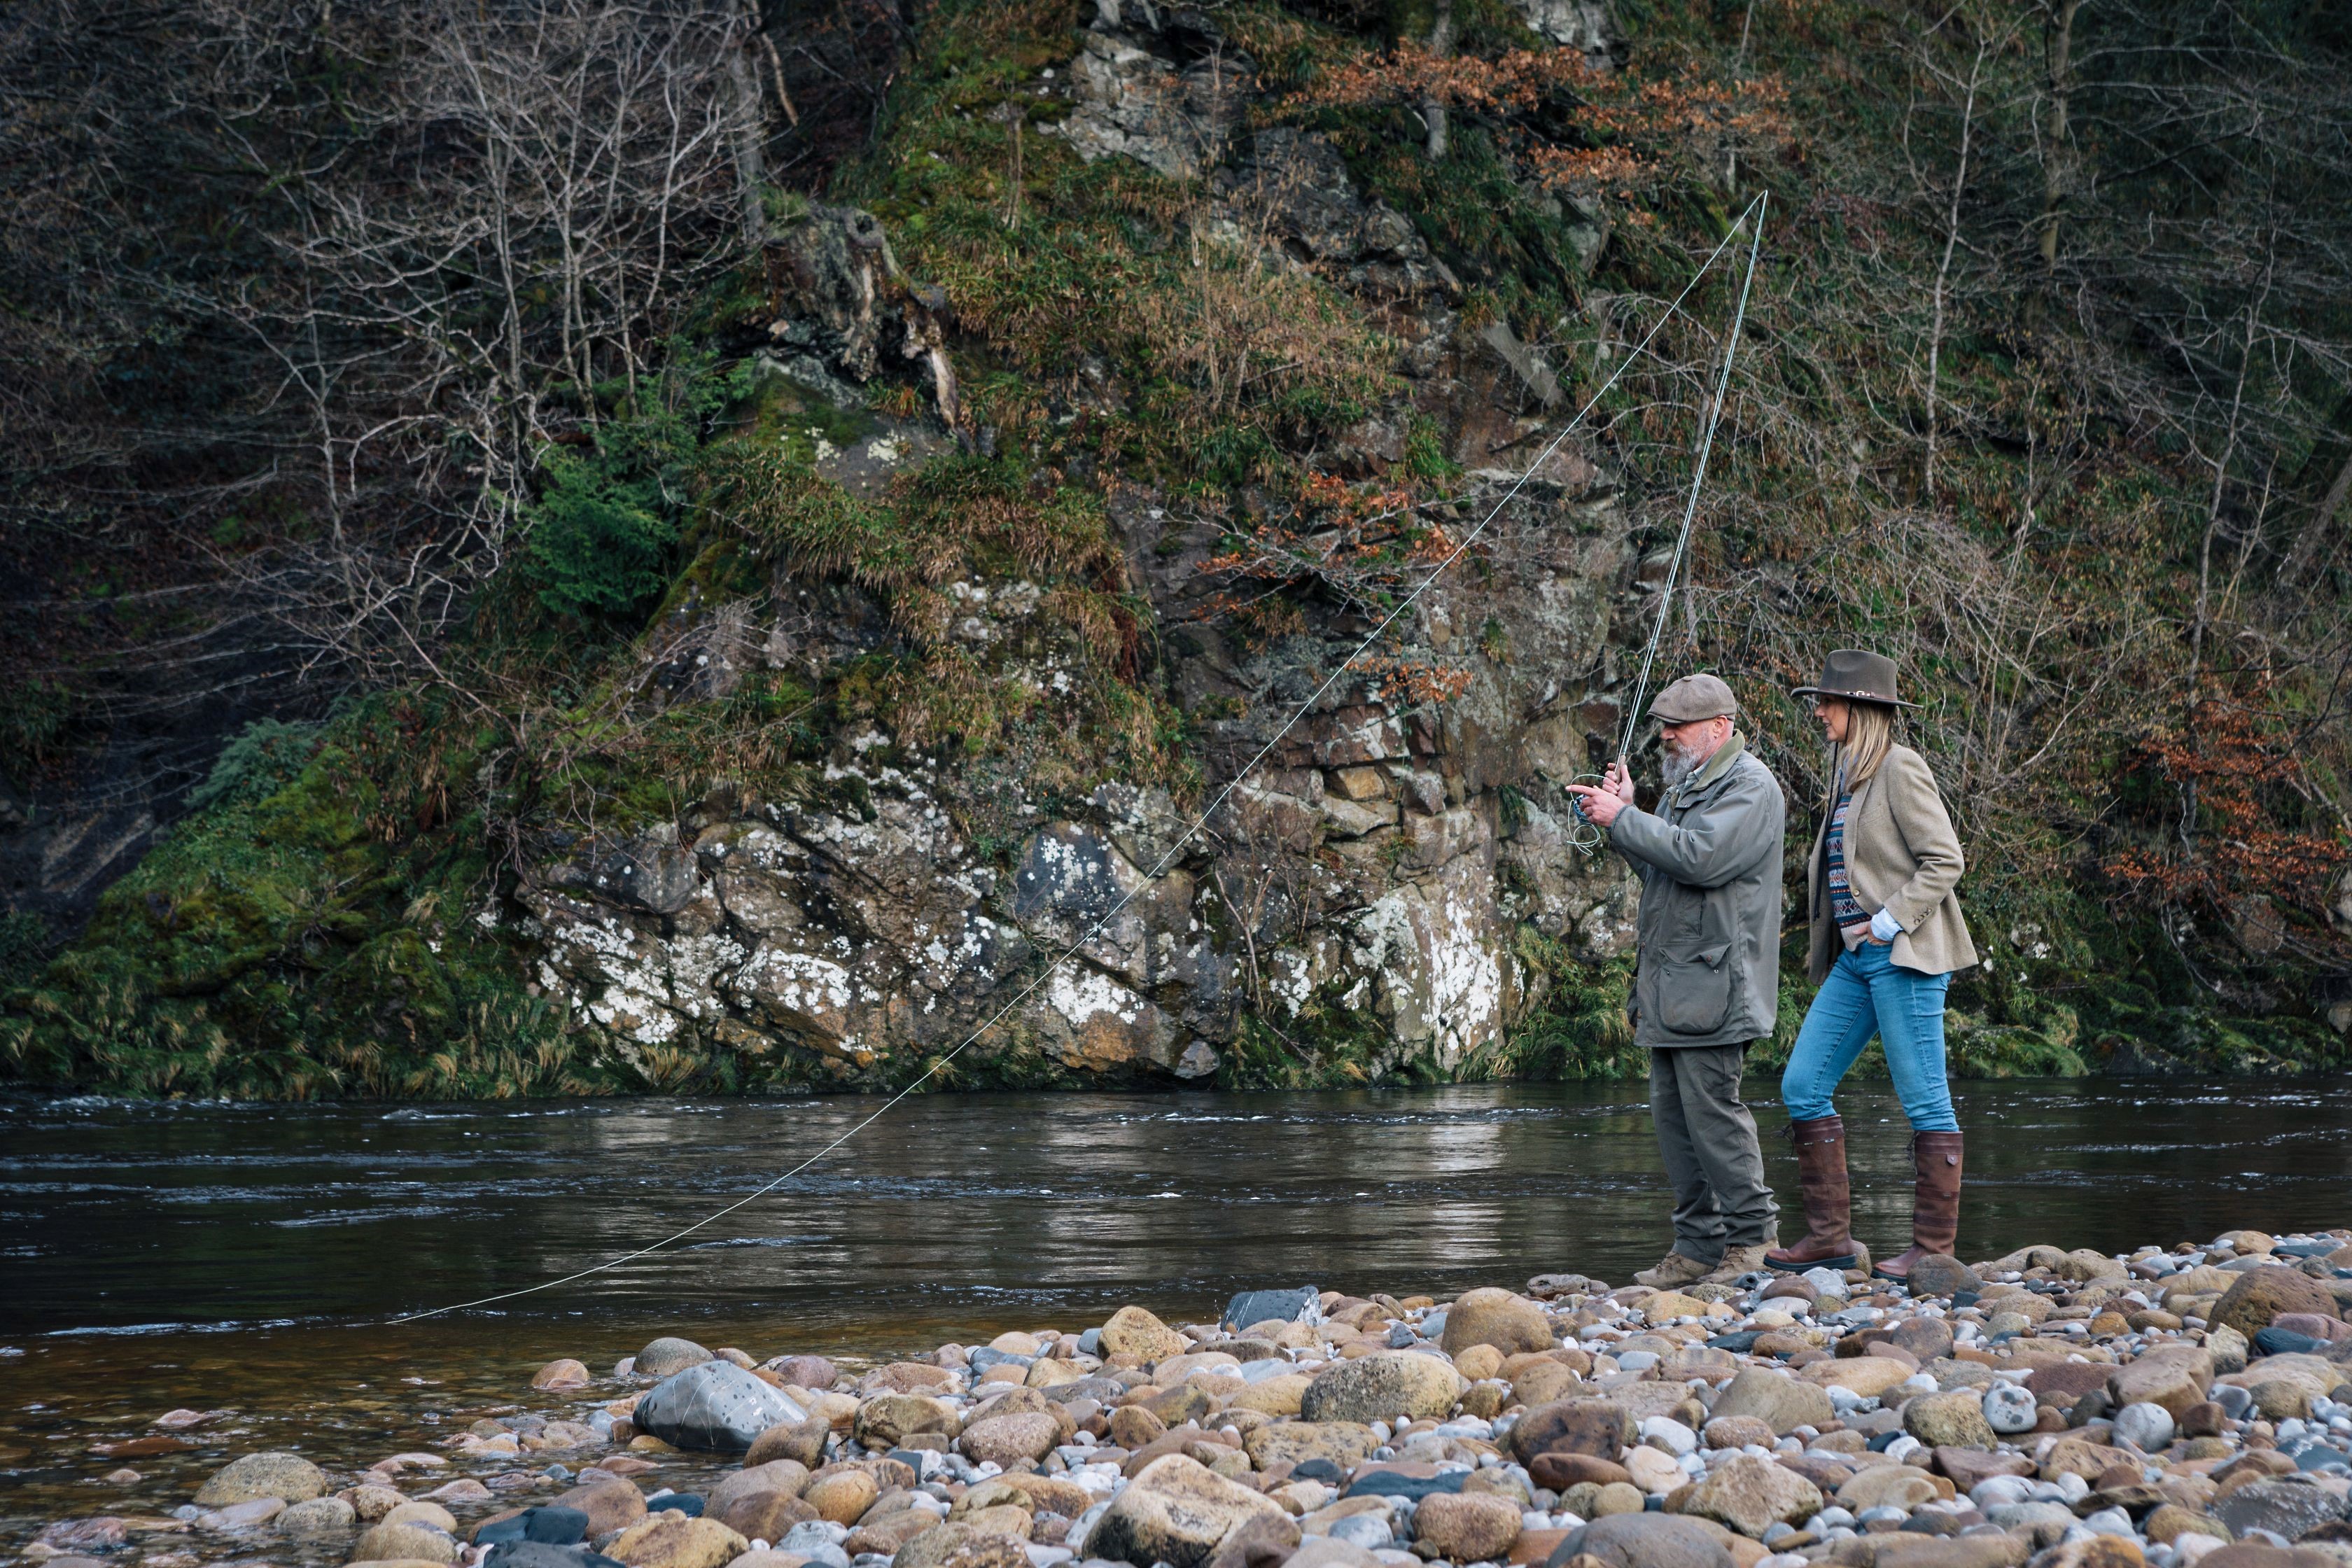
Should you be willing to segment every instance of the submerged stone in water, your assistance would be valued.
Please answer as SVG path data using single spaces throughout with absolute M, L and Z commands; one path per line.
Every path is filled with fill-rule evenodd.
M 575 1359 L 564 1358 L 546 1363 L 531 1379 L 531 1387 L 541 1390 L 572 1388 L 584 1386 L 591 1381 L 589 1371 L 583 1363 Z
M 202 1516 L 197 1521 L 199 1529 L 225 1532 L 245 1530 L 271 1521 L 286 1510 L 287 1505 L 278 1498 L 268 1497 L 231 1505 Z
M 279 1532 L 290 1536 L 308 1537 L 336 1534 L 352 1527 L 356 1521 L 356 1511 L 352 1504 L 341 1498 L 322 1497 L 292 1505 L 278 1515 L 274 1522 Z
M 271 1497 L 290 1503 L 318 1498 L 328 1489 L 324 1471 L 299 1455 L 277 1451 L 243 1456 L 213 1475 L 194 1499 L 200 1507 L 217 1508 Z

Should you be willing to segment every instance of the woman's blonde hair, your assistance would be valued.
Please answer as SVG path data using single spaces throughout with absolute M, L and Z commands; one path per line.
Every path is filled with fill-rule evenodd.
M 1838 745 L 1836 786 L 1851 793 L 1873 778 L 1883 763 L 1895 737 L 1895 722 L 1898 710 L 1888 704 L 1837 698 L 1846 703 L 1849 715 L 1845 740 Z

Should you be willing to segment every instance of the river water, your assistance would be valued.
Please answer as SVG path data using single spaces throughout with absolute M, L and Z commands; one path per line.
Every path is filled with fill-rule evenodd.
M 602 1368 L 666 1331 L 766 1356 L 805 1350 L 855 1358 L 1038 1326 L 1081 1328 L 1135 1300 L 1176 1321 L 1209 1320 L 1235 1288 L 1297 1285 L 1438 1293 L 1566 1268 L 1622 1281 L 1668 1245 L 1667 1207 L 1640 1085 L 1569 1083 L 1288 1094 L 963 1095 L 907 1100 L 803 1176 L 670 1248 L 609 1272 L 479 1310 L 393 1327 L 385 1319 L 550 1280 L 656 1241 L 794 1165 L 877 1108 L 874 1100 L 633 1100 L 451 1105 L 141 1105 L 84 1100 L 0 1101 L 0 1542 L 43 1511 L 168 1510 L 230 1453 L 286 1445 L 326 1462 L 363 1462 L 430 1439 L 444 1422 L 522 1396 L 530 1369 L 560 1354 Z M 2352 1223 L 2352 1087 L 2235 1081 L 1960 1085 L 1957 1098 L 1970 1140 L 1960 1251 L 1978 1258 L 2040 1240 L 2103 1249 L 2207 1237 L 2239 1224 L 2279 1230 Z M 1859 1235 L 1886 1253 L 1907 1241 L 1906 1126 L 1885 1085 L 1860 1085 L 1841 1097 L 1851 1127 Z M 236 1410 L 169 1455 L 104 1454 L 173 1405 Z M 1792 1203 L 1794 1161 L 1768 1137 L 1773 1184 Z M 129 1462 L 142 1478 L 107 1491 L 97 1478 Z

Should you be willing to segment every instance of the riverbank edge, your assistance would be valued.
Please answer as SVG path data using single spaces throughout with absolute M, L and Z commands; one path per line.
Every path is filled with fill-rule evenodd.
M 2210 1568 L 2318 1568 L 2352 1562 L 2352 1226 L 2278 1238 L 2253 1230 L 2116 1255 L 2038 1245 L 1974 1265 L 1930 1255 L 1906 1289 L 1855 1268 L 1748 1276 L 1659 1290 L 1560 1272 L 1437 1299 L 1274 1289 L 1237 1294 L 1216 1322 L 1172 1326 L 1134 1305 L 1084 1331 L 1024 1330 L 893 1360 L 751 1352 L 661 1335 L 601 1376 L 571 1356 L 546 1363 L 518 1403 L 354 1473 L 346 1486 L 295 1453 L 240 1456 L 166 1518 L 91 1516 L 52 1522 L 21 1553 L 48 1568 L 109 1568 L 133 1538 L 185 1534 L 243 1556 L 268 1539 L 311 1561 L 418 1562 L 473 1568 L 1053 1568 L 1083 1558 L 1181 1568 L 1412 1568 L 1439 1562 L 1663 1568 L 2189 1568 L 2228 1548 Z M 226 1414 L 179 1410 L 153 1423 L 175 1432 Z M 168 1550 L 145 1560 L 184 1568 L 207 1556 Z M 507 1551 L 529 1532 L 561 1557 Z M 2309 1558 L 2253 1555 L 2309 1542 Z

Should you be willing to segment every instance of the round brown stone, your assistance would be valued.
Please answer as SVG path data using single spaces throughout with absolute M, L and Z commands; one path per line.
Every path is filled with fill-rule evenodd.
M 633 1482 L 617 1479 L 573 1488 L 551 1500 L 556 1505 L 581 1510 L 588 1516 L 586 1533 L 591 1540 L 610 1531 L 623 1529 L 644 1518 L 648 1510 L 643 1495 Z
M 2266 1265 L 2240 1274 L 2217 1304 L 2210 1319 L 2213 1326 L 2231 1328 L 2250 1338 L 2283 1313 L 2311 1312 L 2333 1320 L 2338 1311 L 2334 1297 L 2321 1282 L 2291 1268 Z
M 1624 1407 L 1600 1399 L 1570 1399 L 1528 1410 L 1509 1434 L 1512 1445 L 1524 1460 L 1547 1453 L 1576 1453 L 1614 1461 L 1632 1439 L 1634 1423 Z
M 879 1496 L 880 1488 L 873 1477 L 861 1470 L 844 1470 L 811 1482 L 801 1497 L 824 1520 L 846 1526 L 854 1524 Z
M 574 1359 L 563 1358 L 550 1363 L 541 1368 L 531 1379 L 530 1387 L 542 1390 L 585 1386 L 591 1380 L 589 1370 L 583 1363 Z
M 1466 1493 L 1452 1494 L 1438 1492 L 1423 1499 L 1415 1512 L 1414 1530 L 1416 1540 L 1443 1558 L 1457 1563 L 1500 1560 L 1521 1533 L 1521 1506 L 1504 1497 Z
M 818 1510 L 807 1501 L 785 1490 L 763 1489 L 737 1495 L 714 1510 L 712 1517 L 749 1539 L 780 1541 L 793 1525 L 819 1518 Z

